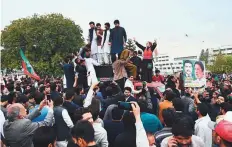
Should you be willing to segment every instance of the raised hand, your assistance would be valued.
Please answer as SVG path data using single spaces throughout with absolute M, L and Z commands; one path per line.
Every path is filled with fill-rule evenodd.
M 133 41 L 136 42 L 136 38 L 134 37 L 133 36 Z
M 137 121 L 138 118 L 139 120 L 140 118 L 140 108 L 137 102 L 132 102 L 134 101 L 130 102 L 131 104 L 133 113 Z

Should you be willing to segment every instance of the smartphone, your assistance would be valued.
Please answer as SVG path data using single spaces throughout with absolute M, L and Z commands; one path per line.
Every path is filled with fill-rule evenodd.
M 51 101 L 49 100 L 51 100 L 51 95 L 49 93 L 47 96 L 47 100 Z
M 131 103 L 127 102 L 125 102 L 119 101 L 118 104 L 118 108 L 125 110 L 127 110 L 131 111 L 132 109 Z

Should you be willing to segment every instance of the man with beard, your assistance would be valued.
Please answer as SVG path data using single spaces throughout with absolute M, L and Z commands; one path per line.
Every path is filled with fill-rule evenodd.
M 126 32 L 124 28 L 120 26 L 120 24 L 119 20 L 115 20 L 114 22 L 115 28 L 113 28 L 111 34 L 110 33 L 109 45 L 111 45 L 111 56 L 112 64 L 115 60 L 116 62 L 116 55 L 117 53 L 119 58 L 122 51 L 124 48 L 124 46 L 127 40 L 127 36 Z
M 103 58 L 103 63 L 106 64 L 110 64 L 110 59 L 109 57 L 111 48 L 109 44 L 110 33 L 111 33 L 110 25 L 107 21 L 107 23 L 105 23 L 105 28 L 102 41 L 101 46 L 102 44 Z

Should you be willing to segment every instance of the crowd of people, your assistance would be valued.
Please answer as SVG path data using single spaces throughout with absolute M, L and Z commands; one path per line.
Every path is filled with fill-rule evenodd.
M 232 76 L 227 75 L 219 76 L 211 73 L 207 77 L 207 85 L 202 92 L 189 87 L 185 87 L 181 76 L 171 75 L 167 77 L 162 76 L 158 69 L 153 76 L 152 54 L 156 47 L 156 42 L 147 42 L 146 46 L 142 46 L 134 39 L 137 46 L 143 50 L 142 59 L 137 54 L 137 52 L 124 48 L 124 43 L 126 39 L 126 33 L 125 29 L 119 26 L 119 20 L 114 20 L 115 28 L 111 30 L 109 22 L 105 24 L 106 30 L 103 31 L 99 23 L 90 22 L 89 39 L 89 44 L 82 48 L 78 54 L 73 54 L 65 58 L 65 62 L 62 66 L 64 71 L 64 78 L 52 78 L 47 76 L 38 81 L 28 77 L 18 77 L 4 76 L 1 82 L 1 100 L 0 123 L 1 145 L 8 147 L 232 147 Z M 97 78 L 94 66 L 99 66 L 103 64 L 110 64 L 111 60 L 114 73 L 113 81 L 99 82 Z M 152 82 L 162 83 L 165 87 L 165 91 L 160 95 L 154 91 L 154 88 L 147 85 Z M 141 89 L 136 89 L 134 85 L 134 80 L 143 80 Z

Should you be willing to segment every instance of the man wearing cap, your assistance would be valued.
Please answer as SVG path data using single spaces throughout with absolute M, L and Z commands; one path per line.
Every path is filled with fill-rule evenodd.
M 213 122 L 210 122 L 208 125 L 213 131 L 212 135 L 213 141 L 218 147 L 231 147 L 232 145 L 232 111 L 230 111 L 226 113 L 224 119 L 217 123 Z

